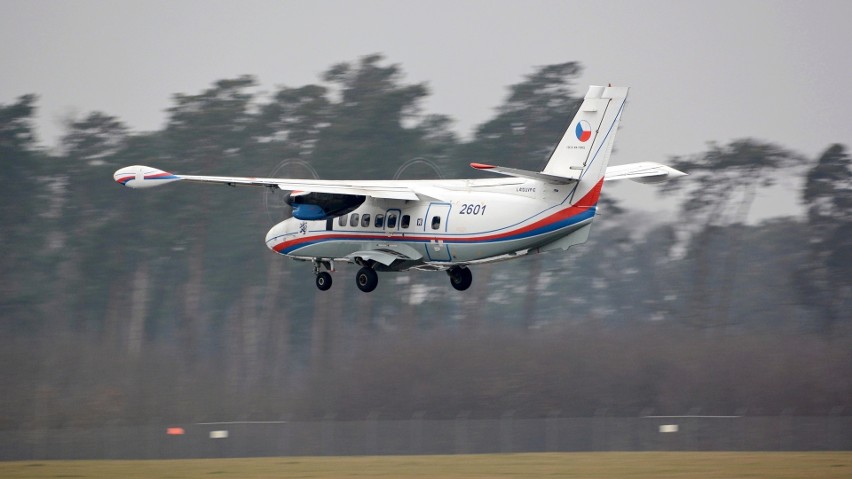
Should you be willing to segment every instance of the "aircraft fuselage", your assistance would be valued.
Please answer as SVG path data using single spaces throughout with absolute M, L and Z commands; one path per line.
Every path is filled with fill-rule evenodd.
M 546 246 L 590 224 L 595 214 L 600 183 L 582 199 L 574 199 L 576 184 L 555 185 L 528 179 L 511 178 L 507 179 L 429 181 L 428 184 L 443 188 L 442 201 L 394 200 L 371 198 L 351 213 L 328 220 L 308 221 L 291 218 L 276 225 L 267 233 L 266 244 L 271 250 L 295 259 L 314 260 L 318 258 L 347 261 L 365 251 L 380 251 L 401 258 L 390 265 L 375 264 L 374 269 L 400 271 L 414 268 L 429 269 L 446 269 L 458 264 L 489 262 L 525 254 Z

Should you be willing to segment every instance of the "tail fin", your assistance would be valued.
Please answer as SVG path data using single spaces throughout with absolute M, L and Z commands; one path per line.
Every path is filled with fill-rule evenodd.
M 590 86 L 581 106 L 561 140 L 552 153 L 542 173 L 549 175 L 578 180 L 579 184 L 574 197 L 581 198 L 596 188 L 604 177 L 612 149 L 616 132 L 627 96 L 629 87 L 612 87 Z
M 571 198 L 583 198 L 595 205 L 605 175 L 615 136 L 629 89 L 628 87 L 614 87 L 590 86 L 588 91 L 580 108 L 541 172 L 522 170 L 479 163 L 470 163 L 473 168 L 506 175 L 540 180 L 556 184 L 579 182 Z M 597 193 L 586 196 L 597 188 Z

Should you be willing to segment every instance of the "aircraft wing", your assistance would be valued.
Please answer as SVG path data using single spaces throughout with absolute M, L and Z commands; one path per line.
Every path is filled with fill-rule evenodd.
M 249 186 L 278 188 L 282 190 L 368 196 L 376 198 L 404 200 L 434 199 L 432 195 L 423 192 L 419 193 L 410 187 L 379 181 L 294 179 L 278 178 L 231 177 L 215 176 L 180 175 L 174 174 L 150 167 L 136 165 L 123 168 L 115 172 L 114 178 L 118 183 L 131 188 L 147 188 L 177 181 L 185 181 L 201 183 L 221 184 L 231 186 Z
M 687 175 L 685 173 L 665 165 L 654 162 L 639 162 L 622 165 L 612 166 L 607 167 L 604 179 L 607 181 L 614 180 L 630 179 L 642 183 L 656 183 L 663 182 L 675 177 Z

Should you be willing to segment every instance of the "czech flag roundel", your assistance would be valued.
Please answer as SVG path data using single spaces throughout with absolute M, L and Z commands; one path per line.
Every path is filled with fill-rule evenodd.
M 581 120 L 577 125 L 575 131 L 577 139 L 582 142 L 586 142 L 591 136 L 591 128 L 589 123 L 585 120 Z

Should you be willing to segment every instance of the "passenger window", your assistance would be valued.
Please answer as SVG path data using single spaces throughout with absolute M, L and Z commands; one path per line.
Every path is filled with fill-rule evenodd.
M 440 228 L 441 219 L 440 216 L 435 216 L 432 218 L 431 227 L 434 231 Z
M 350 223 L 353 227 L 357 227 L 358 225 L 359 219 L 359 215 L 358 213 L 354 213 L 351 215 L 351 219 Z
M 379 228 L 383 227 L 384 221 L 384 215 L 380 214 L 377 214 L 375 218 L 375 228 Z
M 387 228 L 390 229 L 395 229 L 397 224 L 397 214 L 395 213 L 391 213 L 387 215 Z
M 343 227 L 347 226 L 347 221 L 348 217 L 347 215 L 343 215 L 338 218 L 338 222 L 339 226 Z
M 406 229 L 409 227 L 410 223 L 410 215 L 403 215 L 401 219 L 401 228 Z
M 364 227 L 369 227 L 370 223 L 370 214 L 364 214 L 363 216 L 362 214 L 361 226 Z

